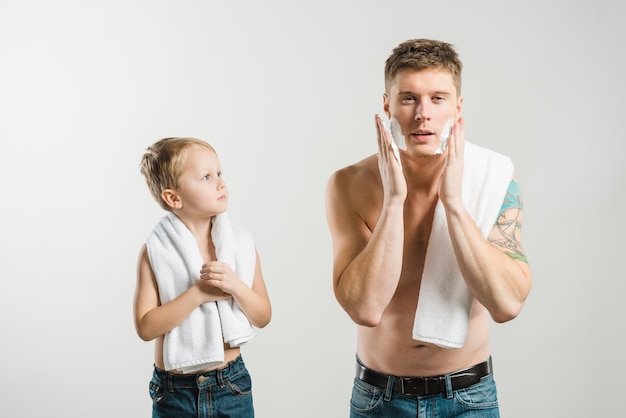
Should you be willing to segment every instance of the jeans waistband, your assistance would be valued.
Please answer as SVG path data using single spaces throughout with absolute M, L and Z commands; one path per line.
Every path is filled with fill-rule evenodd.
M 195 373 L 183 374 L 174 373 L 166 371 L 154 366 L 155 374 L 169 387 L 198 387 L 196 388 L 205 387 L 212 384 L 224 385 L 223 380 L 233 377 L 246 369 L 245 362 L 240 354 L 237 358 L 229 362 L 225 367 L 208 371 Z
M 409 395 L 420 396 L 433 394 L 446 393 L 446 382 L 449 381 L 451 390 L 455 390 L 466 388 L 479 382 L 481 378 L 491 374 L 493 369 L 492 364 L 491 357 L 486 361 L 473 366 L 469 368 L 451 373 L 438 376 L 420 377 L 403 377 L 385 374 L 366 367 L 357 356 L 356 373 L 356 377 L 365 382 L 385 390 L 391 382 L 393 392 Z

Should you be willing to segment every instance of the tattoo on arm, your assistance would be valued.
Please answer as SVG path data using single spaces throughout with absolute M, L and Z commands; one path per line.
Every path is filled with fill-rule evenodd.
M 523 205 L 519 186 L 516 179 L 512 179 L 507 190 L 506 195 L 495 224 L 500 233 L 501 238 L 492 242 L 505 249 L 505 254 L 513 259 L 528 263 L 527 257 L 517 237 L 518 237 L 521 230 L 521 217 L 523 210 Z

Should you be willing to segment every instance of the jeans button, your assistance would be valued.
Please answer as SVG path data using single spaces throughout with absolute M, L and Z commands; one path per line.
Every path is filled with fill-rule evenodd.
M 202 384 L 206 381 L 209 380 L 209 377 L 206 377 L 202 375 L 201 375 L 197 378 L 197 382 L 200 384 Z

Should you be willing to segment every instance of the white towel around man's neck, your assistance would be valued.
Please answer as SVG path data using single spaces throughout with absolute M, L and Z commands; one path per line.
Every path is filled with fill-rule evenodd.
M 461 274 L 452 245 L 443 204 L 439 200 L 435 210 L 433 223 L 426 254 L 425 263 L 413 330 L 413 339 L 431 343 L 449 349 L 462 347 L 466 339 L 473 301 L 474 300 Z M 513 164 L 508 157 L 470 143 L 465 142 L 464 167 L 462 191 L 464 205 L 485 238 L 495 223 L 513 173 Z
M 214 302 L 208 302 L 199 306 L 179 325 L 165 334 L 163 352 L 165 369 L 189 373 L 221 364 L 224 360 L 224 342 L 228 342 L 232 348 L 254 339 L 255 333 L 247 318 L 233 299 Z M 198 281 L 203 262 L 195 237 L 175 214 L 168 212 L 155 227 L 147 239 L 147 247 L 151 266 L 156 278 L 161 304 L 165 304 L 174 299 Z M 251 287 L 254 276 L 256 261 L 256 252 L 251 234 L 229 220 L 227 213 L 223 213 L 214 217 L 212 221 L 211 236 L 216 249 L 217 260 L 226 262 L 245 283 Z

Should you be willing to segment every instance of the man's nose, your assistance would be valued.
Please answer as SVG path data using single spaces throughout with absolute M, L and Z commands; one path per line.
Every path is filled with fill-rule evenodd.
M 421 102 L 417 104 L 415 118 L 416 121 L 420 121 L 429 120 L 429 116 L 427 106 L 425 103 Z

